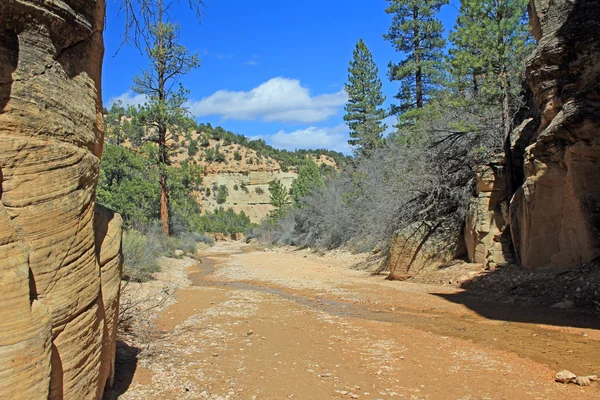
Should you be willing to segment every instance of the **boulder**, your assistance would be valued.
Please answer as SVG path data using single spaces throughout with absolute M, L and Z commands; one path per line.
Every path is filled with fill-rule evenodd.
M 1 0 L 0 5 L 0 283 L 0 399 L 99 399 L 113 371 L 121 267 L 121 217 L 94 204 L 103 140 L 103 124 L 100 83 L 103 54 L 104 1 L 64 0 L 29 1 Z
M 388 280 L 405 280 L 422 271 L 438 268 L 449 263 L 453 260 L 464 255 L 464 241 L 460 229 L 455 226 L 449 226 L 439 223 L 420 222 L 395 232 L 393 236 L 386 268 L 389 272 Z
M 600 32 L 595 15 L 600 15 L 600 3 L 595 0 L 532 0 L 530 6 L 531 24 L 538 46 L 527 66 L 526 78 L 540 113 L 540 124 L 524 153 L 524 182 L 511 199 L 510 216 L 513 242 L 521 264 L 526 267 L 550 266 L 568 268 L 586 263 L 600 255 L 600 151 Z

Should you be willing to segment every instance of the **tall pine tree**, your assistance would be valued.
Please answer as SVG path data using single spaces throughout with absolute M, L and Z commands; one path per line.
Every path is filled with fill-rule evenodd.
M 269 213 L 269 218 L 272 222 L 276 222 L 284 216 L 287 212 L 289 208 L 290 204 L 290 199 L 288 190 L 285 187 L 279 180 L 274 180 L 269 183 L 270 199 L 270 204 L 274 207 Z
M 177 136 L 187 125 L 187 112 L 183 105 L 187 99 L 187 90 L 177 83 L 181 77 L 199 66 L 200 62 L 197 55 L 190 55 L 185 47 L 179 44 L 179 31 L 177 26 L 169 22 L 165 22 L 165 17 L 162 0 L 158 0 L 156 18 L 154 25 L 149 30 L 150 41 L 146 51 L 150 61 L 150 67 L 139 76 L 135 77 L 132 89 L 137 93 L 147 96 L 150 101 L 141 109 L 140 116 L 143 123 L 150 128 L 150 134 L 145 140 L 155 143 L 158 148 L 157 162 L 160 170 L 160 213 L 162 230 L 165 235 L 169 236 L 169 191 L 167 167 L 171 165 L 171 158 L 175 149 L 173 144 L 177 142 Z
M 382 143 L 382 133 L 388 128 L 383 122 L 385 111 L 381 107 L 385 101 L 385 97 L 382 93 L 382 83 L 378 76 L 378 69 L 372 58 L 371 54 L 363 40 L 359 39 L 353 54 L 353 59 L 350 63 L 348 71 L 349 73 L 348 82 L 344 85 L 350 99 L 345 107 L 346 114 L 344 118 L 350 129 L 350 137 L 349 144 L 356 147 L 356 154 L 367 156 Z
M 527 0 L 462 0 L 460 11 L 455 28 L 450 37 L 454 47 L 450 53 L 453 72 L 461 90 L 470 87 L 474 94 L 480 93 L 492 103 L 498 106 L 502 111 L 502 121 L 505 140 L 504 144 L 507 161 L 510 190 L 514 190 L 510 144 L 510 135 L 513 128 L 513 117 L 517 107 L 515 103 L 520 93 L 520 84 L 525 64 L 525 59 L 531 50 L 531 40 L 527 20 Z
M 410 110 L 423 108 L 433 90 L 442 83 L 442 64 L 445 41 L 442 35 L 443 31 L 443 26 L 437 15 L 443 5 L 448 4 L 449 0 L 387 0 L 390 4 L 386 11 L 394 17 L 388 33 L 383 37 L 390 42 L 398 52 L 403 52 L 407 56 L 402 62 L 389 64 L 389 78 L 393 81 L 399 81 L 401 86 L 397 98 L 400 102 L 399 106 L 393 106 L 393 111 L 403 113 Z
M 501 97 L 504 90 L 503 82 L 507 81 L 509 86 L 518 92 L 525 63 L 525 59 L 531 50 L 526 7 L 529 0 L 496 0 L 492 1 L 470 0 L 462 0 L 459 15 L 454 29 L 450 36 L 453 47 L 450 51 L 450 59 L 455 80 L 460 82 L 461 88 L 469 88 L 475 95 L 480 91 L 489 96 Z

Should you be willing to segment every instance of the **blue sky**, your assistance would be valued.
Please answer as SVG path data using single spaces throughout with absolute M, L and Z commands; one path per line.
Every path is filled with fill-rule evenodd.
M 280 0 L 264 0 L 252 2 L 245 0 L 204 0 L 203 16 L 199 24 L 187 6 L 187 0 L 181 0 L 182 4 L 172 8 L 170 15 L 181 25 L 181 43 L 201 58 L 202 66 L 181 80 L 190 91 L 190 110 L 199 122 L 206 122 L 249 137 L 261 137 L 275 147 L 292 150 L 296 148 L 327 148 L 348 153 L 352 152 L 347 144 L 348 130 L 343 120 L 346 97 L 343 86 L 347 79 L 347 70 L 356 42 L 362 37 L 373 54 L 388 103 L 392 104 L 399 84 L 390 82 L 386 76 L 388 62 L 402 59 L 383 38 L 391 22 L 391 16 L 384 11 L 388 3 L 384 0 L 305 0 L 301 2 Z M 132 80 L 147 64 L 145 57 L 134 47 L 126 46 L 117 51 L 122 42 L 123 18 L 118 15 L 116 0 L 107 0 L 106 47 L 103 75 L 103 99 L 106 107 L 119 98 L 126 103 L 138 103 L 143 100 L 130 91 Z M 440 16 L 447 32 L 452 28 L 457 14 L 458 0 L 443 8 Z

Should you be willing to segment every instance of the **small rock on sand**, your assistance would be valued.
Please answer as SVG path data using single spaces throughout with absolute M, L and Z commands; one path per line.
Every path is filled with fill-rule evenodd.
M 557 309 L 566 310 L 575 308 L 575 303 L 571 300 L 567 300 L 555 304 L 550 307 Z

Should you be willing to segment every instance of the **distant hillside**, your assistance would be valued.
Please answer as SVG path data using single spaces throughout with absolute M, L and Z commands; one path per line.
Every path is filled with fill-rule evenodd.
M 199 166 L 202 173 L 202 182 L 194 193 L 203 213 L 211 212 L 221 207 L 233 209 L 237 213 L 244 212 L 254 224 L 260 222 L 272 209 L 268 187 L 271 181 L 279 180 L 288 190 L 296 178 L 298 166 L 309 156 L 323 169 L 339 169 L 352 159 L 340 153 L 324 149 L 287 151 L 274 148 L 261 139 L 251 140 L 242 135 L 233 133 L 220 127 L 213 128 L 210 124 L 198 124 L 190 118 L 183 134 L 174 139 L 171 146 L 176 149 L 172 162 L 177 166 L 190 162 Z M 114 104 L 111 110 L 105 110 L 108 141 L 134 148 L 143 144 L 147 129 L 137 121 L 137 110 L 131 106 L 127 109 Z
M 325 150 L 289 152 L 275 149 L 261 140 L 249 141 L 241 135 L 235 135 L 217 128 L 209 135 L 201 126 L 203 130 L 190 132 L 182 142 L 182 148 L 188 150 L 177 154 L 176 161 L 180 163 L 186 160 L 193 160 L 201 166 L 203 173 L 202 185 L 196 193 L 196 198 L 204 212 L 212 211 L 220 207 L 231 208 L 237 213 L 244 212 L 252 222 L 257 223 L 267 216 L 272 207 L 270 203 L 269 183 L 274 180 L 279 180 L 288 190 L 297 176 L 297 166 L 309 156 L 322 168 L 338 168 L 338 160 L 346 163 L 346 158 L 341 154 Z

